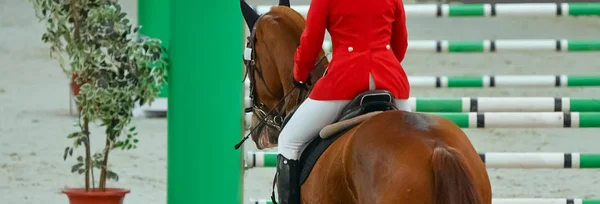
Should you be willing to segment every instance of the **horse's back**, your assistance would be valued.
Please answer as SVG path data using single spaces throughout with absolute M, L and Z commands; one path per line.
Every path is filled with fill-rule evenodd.
M 479 192 L 482 196 L 491 201 L 491 192 L 484 164 L 462 130 L 452 122 L 442 117 L 427 114 L 398 111 L 387 111 L 373 117 L 354 128 L 336 141 L 331 146 L 321 157 L 313 169 L 311 175 L 303 187 L 303 199 L 311 197 L 320 201 L 315 203 L 329 203 L 321 201 L 336 197 L 330 203 L 377 203 L 381 204 L 390 203 L 435 203 L 435 178 L 432 170 L 433 162 L 432 156 L 439 145 L 452 148 L 464 156 L 465 164 L 473 175 L 475 185 L 482 188 Z M 314 189 L 309 190 L 311 195 L 305 195 L 305 187 Z M 343 197 L 345 202 L 337 202 Z M 339 191 L 341 195 L 332 195 Z

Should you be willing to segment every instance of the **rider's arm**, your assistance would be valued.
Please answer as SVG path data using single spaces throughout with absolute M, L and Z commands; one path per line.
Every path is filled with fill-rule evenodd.
M 394 53 L 398 61 L 402 62 L 405 56 L 408 46 L 408 35 L 406 25 L 406 19 L 404 5 L 402 0 L 398 0 L 396 11 L 396 18 L 393 24 L 392 32 L 391 45 Z
M 294 74 L 294 78 L 298 81 L 305 82 L 314 68 L 318 55 L 322 50 L 322 46 L 325 34 L 326 24 L 327 26 L 328 8 L 328 0 L 312 0 L 307 16 L 305 29 L 302 34 L 300 40 L 300 44 L 295 53 Z

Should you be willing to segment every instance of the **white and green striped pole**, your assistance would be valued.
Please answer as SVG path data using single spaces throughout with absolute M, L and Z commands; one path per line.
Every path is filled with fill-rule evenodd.
M 559 97 L 469 97 L 447 98 L 426 98 L 410 97 L 408 100 L 411 106 L 411 111 L 416 112 L 600 112 L 600 99 Z M 251 107 L 251 101 L 248 95 L 245 98 L 245 107 Z
M 600 99 L 574 98 L 562 97 L 472 97 L 450 98 L 419 98 L 411 97 L 409 100 L 413 112 L 600 112 Z
M 545 16 L 550 17 L 575 16 L 596 16 L 600 15 L 600 3 L 514 3 L 512 4 L 503 3 L 499 4 L 405 4 L 406 17 L 495 17 Z M 304 15 L 308 13 L 309 5 L 293 5 L 292 8 Z M 256 5 L 255 8 L 260 15 L 268 12 L 271 7 L 270 5 Z
M 524 75 L 501 75 L 497 76 L 491 75 L 485 75 L 483 76 L 409 76 L 409 80 L 411 87 L 416 89 L 421 88 L 503 88 L 510 87 L 514 88 L 521 87 L 521 88 L 532 87 L 546 88 L 553 87 L 595 87 L 600 86 L 600 76 L 582 76 L 560 75 L 534 75 L 530 76 Z M 167 112 L 167 100 L 157 100 L 151 108 L 146 108 L 145 111 Z M 569 111 L 582 112 L 588 112 L 592 109 L 596 110 L 596 106 L 591 102 L 584 106 L 579 105 Z M 247 97 L 249 93 L 249 80 L 245 80 L 246 92 Z M 530 111 L 534 112 L 539 110 L 527 109 L 517 110 L 520 111 Z M 543 109 L 547 112 L 556 111 L 551 109 Z M 574 102 L 580 105 L 583 101 Z M 247 99 L 245 107 L 249 107 Z M 417 111 L 420 112 L 431 112 L 429 111 Z M 544 104 L 549 104 L 549 102 L 544 102 Z M 487 104 L 492 102 L 483 102 Z M 489 111 L 483 111 L 479 110 L 483 112 L 491 112 Z M 449 112 L 447 111 L 438 111 L 441 112 Z M 567 109 L 563 108 L 563 111 Z M 547 107 L 547 105 L 542 106 Z
M 405 5 L 406 16 L 433 17 L 507 17 L 536 16 L 560 17 L 561 16 L 595 16 L 600 15 L 600 4 L 596 3 L 518 3 L 508 4 L 441 4 Z
M 518 88 L 533 87 L 540 88 L 563 87 L 596 87 L 600 86 L 600 76 L 588 75 L 584 76 L 572 75 L 484 75 L 480 76 L 408 76 L 409 81 L 411 88 Z M 247 89 L 249 86 L 249 80 L 245 80 L 245 85 Z
M 461 128 L 600 128 L 600 112 L 571 112 L 567 113 L 555 112 L 493 112 L 489 113 L 429 113 L 446 118 L 458 125 Z
M 471 52 L 480 53 L 503 52 L 528 51 L 537 51 L 541 52 L 545 51 L 560 52 L 573 52 L 596 51 L 600 51 L 600 40 L 579 40 L 557 39 L 518 39 L 512 40 L 501 39 L 497 40 L 473 40 L 469 41 L 449 40 L 413 40 L 408 42 L 408 51 L 418 51 L 444 53 L 456 53 Z
M 457 125 L 461 128 L 600 128 L 600 112 L 515 112 L 492 112 L 480 113 L 472 112 L 466 113 L 442 112 L 444 113 L 437 112 L 433 113 L 423 113 L 444 117 Z M 252 113 L 246 113 L 245 118 L 245 127 L 248 128 L 251 123 Z
M 577 87 L 600 86 L 600 76 L 586 75 L 587 76 L 565 75 L 497 75 L 484 75 L 482 76 L 409 76 L 409 81 L 412 88 L 484 88 L 527 87 Z
M 571 153 L 555 152 L 489 152 L 485 153 L 479 153 L 480 157 L 485 164 L 487 168 L 516 169 L 596 169 L 600 168 L 600 154 L 596 153 L 579 153 L 575 152 Z M 245 160 L 246 168 L 261 167 L 275 167 L 277 152 L 247 152 Z
M 408 51 L 423 52 L 448 53 L 485 53 L 508 52 L 523 52 L 527 51 L 542 52 L 585 52 L 600 51 L 600 40 L 580 40 L 558 39 L 497 39 L 495 40 L 469 40 L 465 41 L 459 40 L 410 40 L 408 43 Z M 327 52 L 332 52 L 332 45 L 330 41 L 327 40 L 323 42 L 322 48 Z

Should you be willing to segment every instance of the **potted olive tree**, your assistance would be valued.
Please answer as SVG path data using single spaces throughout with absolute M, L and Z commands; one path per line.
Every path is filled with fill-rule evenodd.
M 108 167 L 110 151 L 115 149 L 126 150 L 135 149 L 138 142 L 137 134 L 134 126 L 130 126 L 135 104 L 143 105 L 152 102 L 159 92 L 159 87 L 166 83 L 167 63 L 163 54 L 165 50 L 161 47 L 161 40 L 138 36 L 139 27 L 131 25 L 117 0 L 32 0 L 37 17 L 46 24 L 47 29 L 40 39 L 50 45 L 50 56 L 58 59 L 62 69 L 73 82 L 72 90 L 76 91 L 75 100 L 80 110 L 77 122 L 77 130 L 66 137 L 72 141 L 72 145 L 64 149 L 64 159 L 72 155 L 75 148 L 84 147 L 84 154 L 76 157 L 75 164 L 70 168 L 71 172 L 84 175 L 83 188 L 68 188 L 63 190 L 72 204 L 93 203 L 121 203 L 128 189 L 110 188 L 105 184 L 108 179 L 118 180 L 118 175 Z M 102 148 L 96 153 L 92 154 L 90 139 L 91 135 L 90 126 L 96 122 L 104 128 L 103 134 L 105 138 L 105 144 L 99 144 Z M 68 57 L 68 66 L 64 63 Z

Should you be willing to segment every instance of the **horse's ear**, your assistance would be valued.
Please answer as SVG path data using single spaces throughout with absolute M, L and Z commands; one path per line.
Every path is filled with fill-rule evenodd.
M 288 0 L 279 0 L 279 4 L 277 5 L 284 6 L 290 7 L 290 1 Z
M 246 0 L 240 0 L 240 5 L 243 16 L 249 29 L 252 30 L 253 27 L 259 17 L 258 13 L 251 7 L 244 1 Z

